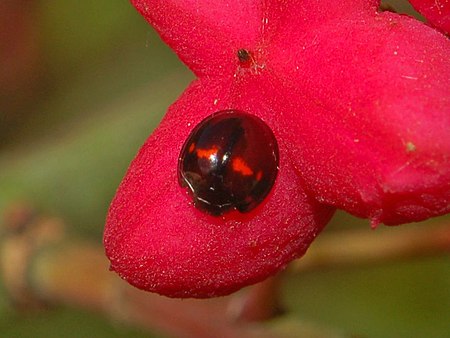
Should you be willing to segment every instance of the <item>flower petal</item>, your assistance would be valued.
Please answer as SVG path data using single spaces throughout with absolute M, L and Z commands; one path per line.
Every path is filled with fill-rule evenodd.
M 178 185 L 177 172 L 178 155 L 185 140 L 192 129 L 205 117 L 216 111 L 228 108 L 227 88 L 220 82 L 196 81 L 170 109 L 160 126 L 146 142 L 131 165 L 110 207 L 104 237 L 106 252 L 111 262 L 111 269 L 117 272 L 120 276 L 139 288 L 174 297 L 207 297 L 228 294 L 244 286 L 261 280 L 281 269 L 291 260 L 304 254 L 310 243 L 328 221 L 334 211 L 331 207 L 322 206 L 308 196 L 303 189 L 299 176 L 289 161 L 285 143 L 280 141 L 280 168 L 276 183 L 266 200 L 249 214 L 234 213 L 219 217 L 209 216 L 197 210 L 184 190 Z M 251 112 L 263 119 L 270 125 L 261 107 L 255 104 Z M 245 107 L 235 106 L 235 110 Z
M 424 15 L 433 26 L 439 29 L 448 34 L 450 34 L 450 0 L 409 0 L 409 1 L 417 11 Z
M 387 12 L 376 14 L 367 13 L 352 19 L 337 18 L 313 27 L 307 32 L 297 30 L 296 22 L 289 22 L 273 42 L 266 66 L 267 70 L 273 72 L 272 97 L 272 106 L 283 113 L 291 132 L 288 138 L 297 147 L 292 147 L 293 159 L 316 198 L 363 217 L 370 217 L 374 223 L 396 224 L 420 220 L 450 211 L 450 61 L 450 42 L 445 36 L 413 19 Z
M 221 0 L 210 1 L 204 0 L 132 0 L 133 4 L 146 19 L 159 33 L 164 41 L 175 50 L 179 56 L 197 75 L 206 74 L 210 75 L 229 73 L 230 69 L 234 69 L 236 64 L 236 53 L 239 48 L 245 48 L 260 39 L 260 24 L 262 16 L 262 1 L 236 0 L 237 1 Z
M 280 19 L 285 16 L 293 16 L 299 18 L 306 30 L 313 21 L 320 22 L 330 18 L 353 14 L 363 9 L 376 9 L 378 0 L 345 0 L 337 2 L 332 2 L 312 0 L 294 0 L 282 2 L 275 0 L 217 0 L 213 1 L 201 0 L 131 0 L 132 4 L 159 33 L 164 41 L 175 51 L 184 63 L 198 76 L 205 75 L 230 74 L 236 66 L 236 54 L 238 49 L 245 48 L 256 49 L 267 44 L 270 37 L 276 32 Z

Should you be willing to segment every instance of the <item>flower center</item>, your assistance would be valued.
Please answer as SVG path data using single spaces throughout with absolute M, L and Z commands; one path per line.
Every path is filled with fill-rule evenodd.
M 248 68 L 255 64 L 253 53 L 249 51 L 246 49 L 239 49 L 237 52 L 237 56 L 241 67 Z

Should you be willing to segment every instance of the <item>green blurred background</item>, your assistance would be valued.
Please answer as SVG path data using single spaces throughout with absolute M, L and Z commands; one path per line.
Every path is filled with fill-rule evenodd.
M 61 216 L 69 225 L 69 230 L 74 236 L 85 237 L 100 243 L 105 215 L 110 201 L 129 163 L 141 145 L 158 123 L 170 103 L 174 101 L 193 77 L 127 1 L 100 0 L 96 1 L 0 0 L 0 215 L 12 202 L 27 201 L 44 213 Z M 286 304 L 298 318 L 366 337 L 450 337 L 450 258 L 447 256 L 392 263 L 367 268 L 311 272 L 304 275 L 287 278 L 283 296 Z M 126 327 L 95 314 L 72 308 L 54 307 L 50 310 L 19 314 L 12 309 L 5 294 L 0 292 L 0 337 L 154 337 L 138 328 Z M 331 232 L 344 227 L 368 227 L 368 223 L 339 213 L 326 231 Z M 403 1 L 388 1 L 401 10 L 409 10 Z

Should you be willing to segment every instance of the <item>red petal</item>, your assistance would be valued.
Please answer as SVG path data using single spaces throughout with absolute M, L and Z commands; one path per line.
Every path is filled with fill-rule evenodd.
M 179 100 L 170 109 L 160 126 L 144 145 L 130 167 L 110 208 L 104 238 L 106 252 L 111 261 L 111 269 L 118 272 L 120 276 L 139 288 L 175 297 L 206 297 L 228 294 L 243 286 L 257 282 L 283 268 L 289 261 L 304 254 L 308 246 L 332 215 L 333 209 L 318 204 L 309 198 L 301 187 L 300 178 L 289 161 L 285 143 L 280 141 L 280 170 L 275 186 L 266 201 L 249 214 L 243 215 L 236 213 L 223 218 L 209 216 L 194 208 L 185 190 L 178 185 L 176 172 L 179 152 L 190 131 L 202 119 L 217 110 L 228 108 L 227 88 L 213 83 L 200 81 L 191 86 Z M 261 106 L 254 105 L 251 112 L 259 116 L 267 121 Z M 249 107 L 235 106 L 236 110 Z
M 202 0 L 130 0 L 134 6 L 159 33 L 162 38 L 197 75 L 210 75 L 225 74 L 230 75 L 236 66 L 236 54 L 239 49 L 257 45 L 262 47 L 266 46 L 272 35 L 276 32 L 280 18 L 287 14 L 300 18 L 306 32 L 311 21 L 321 22 L 330 18 L 352 15 L 363 9 L 375 9 L 378 4 L 378 0 L 344 0 L 337 2 L 332 2 L 312 0 L 301 0 L 282 2 L 278 0 L 216 0 L 212 1 Z
M 432 25 L 446 33 L 450 35 L 450 0 L 409 0 L 416 10 L 425 16 Z
M 262 19 L 262 1 L 237 0 L 233 1 L 223 0 L 206 1 L 208 0 L 132 0 L 133 4 L 153 27 L 158 31 L 164 41 L 173 48 L 182 60 L 197 74 L 206 74 L 211 75 L 229 73 L 230 69 L 234 69 L 237 61 L 236 56 L 238 48 L 245 48 L 260 38 L 260 23 Z
M 319 200 L 327 202 L 360 216 L 372 218 L 374 223 L 381 222 L 395 224 L 419 220 L 450 212 L 450 43 L 447 38 L 415 20 L 386 12 L 381 14 L 361 14 L 354 19 L 342 18 L 312 26 L 309 31 L 297 30 L 299 24 L 291 18 L 272 45 L 267 59 L 266 70 L 272 73 L 273 82 L 267 92 L 272 93 L 271 107 L 283 114 L 291 131 L 288 139 L 297 146 L 292 148 L 293 157 L 309 187 Z

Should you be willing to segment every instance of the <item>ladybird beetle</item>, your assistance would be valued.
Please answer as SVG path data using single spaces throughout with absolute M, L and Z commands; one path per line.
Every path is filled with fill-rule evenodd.
M 279 158 L 278 144 L 272 131 L 265 122 L 253 115 L 237 110 L 226 110 L 212 114 L 197 125 L 193 130 L 184 144 L 179 156 L 178 169 L 178 180 L 181 187 L 186 187 L 194 202 L 195 207 L 215 216 L 221 215 L 228 211 L 237 210 L 243 213 L 248 212 L 253 209 L 264 200 L 273 186 L 278 172 Z

